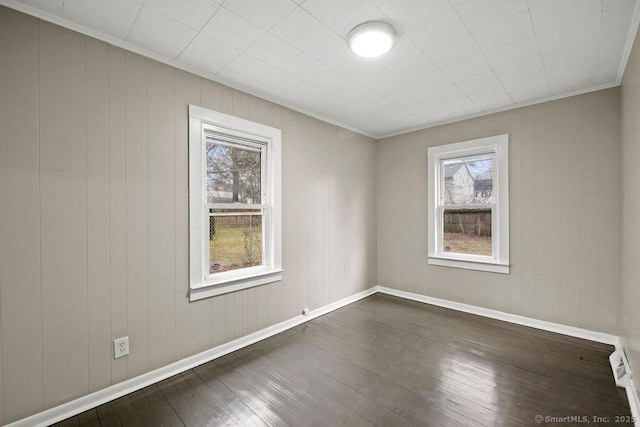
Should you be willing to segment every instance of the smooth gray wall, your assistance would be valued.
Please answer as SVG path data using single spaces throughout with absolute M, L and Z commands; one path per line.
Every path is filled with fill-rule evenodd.
M 375 177 L 376 141 L 154 61 L 0 6 L 0 309 L 0 421 L 10 422 L 133 377 L 300 314 L 304 307 L 316 308 L 375 286 Z M 187 104 L 198 105 L 283 129 L 283 281 L 189 304 L 188 299 L 188 261 Z M 131 355 L 113 361 L 112 339 L 129 335 Z
M 620 265 L 621 154 L 619 90 L 615 88 L 427 129 L 379 141 L 377 176 L 378 284 L 416 293 L 597 331 L 620 333 Z M 510 238 L 511 274 L 507 275 L 427 265 L 427 147 L 506 133 L 510 134 Z
M 623 160 L 622 173 L 623 200 L 622 209 L 622 226 L 623 230 L 622 245 L 622 313 L 624 329 L 622 338 L 624 347 L 632 369 L 637 375 L 634 379 L 636 390 L 640 390 L 640 322 L 640 193 L 639 189 L 640 177 L 640 43 L 637 35 L 629 58 L 622 82 L 621 88 L 622 122 L 622 156 Z

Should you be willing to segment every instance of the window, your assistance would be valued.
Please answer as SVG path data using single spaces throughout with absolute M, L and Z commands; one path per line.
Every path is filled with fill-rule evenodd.
M 281 130 L 191 105 L 189 109 L 189 182 L 190 208 L 190 301 L 200 299 L 281 280 L 281 217 L 280 148 Z
M 509 273 L 508 135 L 496 136 L 428 148 L 428 264 L 503 273 Z

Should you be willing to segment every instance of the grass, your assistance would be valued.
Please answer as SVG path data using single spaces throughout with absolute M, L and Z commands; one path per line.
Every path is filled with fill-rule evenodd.
M 491 256 L 492 254 L 492 243 L 491 236 L 479 236 L 474 234 L 464 233 L 444 233 L 443 246 L 446 252 Z M 451 248 L 447 251 L 446 251 L 447 247 Z
M 217 272 L 233 270 L 262 264 L 262 254 L 261 227 L 253 227 L 253 251 L 251 257 L 249 253 L 250 246 L 249 231 L 249 227 L 239 227 L 217 226 L 215 234 L 210 242 L 210 264 L 219 263 L 220 267 Z

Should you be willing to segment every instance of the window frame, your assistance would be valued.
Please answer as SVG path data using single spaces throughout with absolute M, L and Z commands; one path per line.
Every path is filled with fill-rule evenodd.
M 189 246 L 190 280 L 189 299 L 193 301 L 282 280 L 282 231 L 281 208 L 281 130 L 257 123 L 189 104 L 189 226 L 190 232 Z M 206 155 L 207 135 L 213 133 L 248 140 L 250 144 L 258 145 L 261 153 L 261 204 L 233 203 L 209 203 L 207 196 L 207 160 Z M 251 210 L 262 209 L 262 253 L 263 261 L 262 265 L 216 273 L 209 273 L 209 212 L 210 208 L 219 209 L 245 208 Z
M 510 270 L 509 257 L 509 152 L 508 148 L 509 138 L 508 134 L 494 136 L 438 146 L 428 148 L 428 264 L 451 267 L 509 274 Z M 494 202 L 490 204 L 468 205 L 454 205 L 458 208 L 470 209 L 490 206 L 492 215 L 492 256 L 453 253 L 443 251 L 443 217 L 444 209 L 453 205 L 445 205 L 444 200 L 441 196 L 444 185 L 444 180 L 442 162 L 448 160 L 493 153 L 494 159 L 492 183 Z

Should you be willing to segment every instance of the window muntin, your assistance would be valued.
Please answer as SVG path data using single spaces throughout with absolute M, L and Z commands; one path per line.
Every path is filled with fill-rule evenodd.
M 190 106 L 189 186 L 190 191 L 190 299 L 195 300 L 279 280 L 281 275 L 280 150 L 280 130 L 198 107 Z
M 429 263 L 433 264 L 506 273 L 509 271 L 508 226 L 508 135 L 498 136 L 429 148 L 429 216 L 428 220 L 429 254 Z

